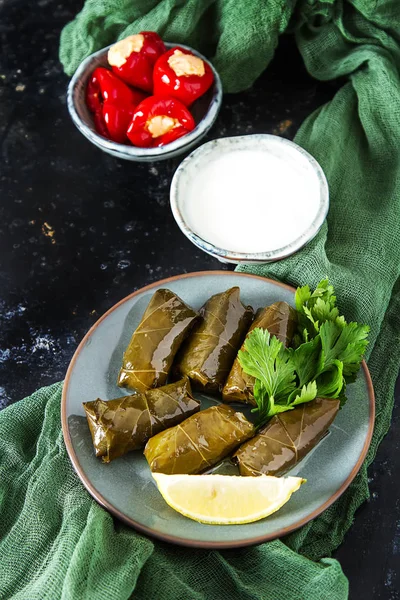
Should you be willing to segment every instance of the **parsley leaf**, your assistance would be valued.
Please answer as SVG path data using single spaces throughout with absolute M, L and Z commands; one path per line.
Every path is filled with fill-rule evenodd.
M 260 384 L 254 386 L 254 396 L 260 415 L 271 417 L 278 412 L 282 412 L 282 408 L 276 405 L 280 402 L 286 402 L 290 394 L 295 388 L 295 374 L 293 365 L 291 361 L 291 353 L 275 336 L 271 336 L 267 330 L 255 328 L 247 338 L 244 345 L 244 350 L 240 350 L 238 354 L 239 363 L 245 372 L 259 380 Z
M 308 384 L 303 386 L 301 390 L 297 390 L 298 393 L 296 395 L 291 405 L 296 405 L 304 403 L 311 401 L 315 399 L 317 395 L 317 385 L 315 381 L 313 381 Z
M 260 379 L 256 379 L 253 390 L 253 394 L 255 399 L 256 399 L 257 407 L 253 408 L 251 412 L 258 412 L 258 416 L 256 424 L 261 426 L 269 417 L 269 413 L 271 409 L 271 403 L 266 389 Z
M 318 388 L 318 396 L 326 398 L 338 398 L 342 390 L 344 384 L 343 371 L 343 364 L 341 361 L 335 360 L 330 366 L 325 368 L 317 377 L 316 381 Z
M 319 333 L 309 342 L 301 344 L 293 353 L 292 361 L 295 368 L 299 383 L 299 388 L 314 380 L 317 382 L 318 396 L 329 398 L 345 397 L 342 391 L 345 381 L 349 382 L 353 380 L 359 369 L 368 342 L 366 338 L 369 330 L 368 326 L 355 323 L 342 323 L 327 321 L 321 325 Z
M 292 359 L 299 381 L 299 387 L 301 387 L 314 379 L 317 373 L 321 370 L 323 366 L 321 363 L 321 341 L 320 336 L 317 336 L 309 342 L 301 344 L 293 353 Z
M 280 412 L 285 412 L 294 408 L 292 406 L 276 404 L 273 397 L 269 397 L 265 388 L 260 380 L 256 379 L 256 381 L 253 390 L 253 394 L 257 403 L 257 407 L 253 408 L 251 412 L 257 412 L 258 416 L 255 424 L 257 429 L 263 425 L 270 418 L 274 415 Z
M 302 341 L 306 342 L 315 337 L 319 332 L 321 325 L 327 321 L 336 323 L 339 327 L 343 327 L 346 323 L 344 317 L 339 315 L 339 311 L 336 305 L 336 299 L 333 286 L 329 284 L 328 278 L 320 281 L 315 290 L 311 293 L 309 286 L 305 286 L 297 288 L 295 296 L 295 300 L 296 308 L 299 314 L 299 330 Z M 299 341 L 297 338 L 297 343 L 299 346 Z
M 370 329 L 369 326 L 360 324 L 353 322 L 346 324 L 343 328 L 333 322 L 325 322 L 320 329 L 320 335 L 325 369 L 334 364 L 336 360 L 343 362 L 343 376 L 351 379 L 358 371 L 368 343 L 367 336 Z

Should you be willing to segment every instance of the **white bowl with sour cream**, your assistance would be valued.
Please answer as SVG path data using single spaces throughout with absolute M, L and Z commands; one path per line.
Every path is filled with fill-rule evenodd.
M 265 134 L 255 134 L 214 140 L 203 145 L 190 154 L 181 164 L 175 173 L 171 184 L 170 197 L 172 212 L 181 230 L 199 248 L 223 262 L 236 263 L 264 263 L 282 259 L 296 252 L 315 236 L 324 222 L 329 206 L 329 192 L 326 177 L 319 163 L 305 150 L 293 142 L 277 136 Z

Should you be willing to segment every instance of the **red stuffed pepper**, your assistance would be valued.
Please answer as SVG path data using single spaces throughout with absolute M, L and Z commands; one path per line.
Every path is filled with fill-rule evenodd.
M 156 32 L 142 32 L 138 34 L 130 36 L 118 42 L 111 47 L 108 52 L 108 61 L 114 72 L 118 77 L 127 83 L 145 91 L 151 93 L 153 89 L 153 69 L 157 60 L 166 50 L 165 45 Z
M 131 122 L 137 106 L 131 105 L 124 106 L 112 103 L 104 103 L 102 110 L 102 115 L 109 138 L 114 141 L 120 143 L 128 143 L 127 132 L 128 127 Z
M 96 130 L 101 135 L 119 143 L 127 142 L 126 132 L 135 110 L 138 104 L 145 98 L 145 94 L 141 91 L 133 90 L 115 76 L 112 72 L 105 68 L 99 67 L 93 73 L 88 82 L 86 93 L 86 102 L 88 107 L 94 114 L 94 122 Z
M 117 77 L 109 70 L 102 67 L 97 67 L 93 72 L 88 82 L 86 94 L 86 102 L 90 110 L 94 113 L 100 109 L 103 103 L 107 101 L 118 102 L 124 105 L 137 105 L 144 99 L 145 95 L 142 91 L 133 90 Z
M 101 135 L 107 139 L 111 139 L 107 128 L 105 123 L 104 118 L 101 107 L 98 111 L 93 114 L 93 118 L 96 131 Z
M 127 132 L 127 136 L 133 145 L 141 147 L 156 147 L 165 145 L 179 138 L 193 130 L 195 126 L 195 122 L 189 110 L 180 102 L 177 99 L 169 97 L 159 97 L 151 96 L 142 101 L 137 107 L 130 125 Z
M 167 95 L 172 96 L 178 99 L 187 106 L 189 106 L 209 89 L 213 82 L 214 78 L 213 73 L 209 65 L 204 61 L 189 51 L 176 46 L 164 54 L 158 59 L 154 67 L 153 77 L 154 87 L 154 95 Z

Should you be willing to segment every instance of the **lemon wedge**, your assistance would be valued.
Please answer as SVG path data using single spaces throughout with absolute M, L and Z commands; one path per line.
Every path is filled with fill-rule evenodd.
M 281 508 L 306 480 L 298 477 L 277 477 L 269 476 L 247 477 L 220 475 L 186 475 L 182 474 L 170 475 L 159 473 L 152 473 L 153 477 L 162 496 L 169 506 L 186 517 L 206 524 L 221 525 L 243 524 L 253 522 L 265 518 Z

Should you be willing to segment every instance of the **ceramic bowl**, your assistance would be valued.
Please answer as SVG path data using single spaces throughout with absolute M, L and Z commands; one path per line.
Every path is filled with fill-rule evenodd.
M 86 106 L 85 97 L 86 88 L 89 77 L 96 67 L 108 67 L 107 58 L 108 46 L 92 54 L 82 62 L 69 83 L 67 95 L 67 104 L 71 118 L 78 129 L 89 141 L 102 150 L 118 158 L 134 161 L 146 162 L 162 160 L 173 157 L 188 151 L 198 144 L 207 133 L 214 123 L 218 114 L 222 100 L 222 86 L 220 78 L 213 66 L 207 59 L 195 50 L 179 43 L 179 47 L 191 52 L 209 64 L 214 74 L 214 82 L 210 89 L 189 108 L 196 122 L 196 128 L 186 135 L 161 148 L 141 148 L 126 144 L 120 144 L 107 139 L 97 133 L 94 126 L 92 114 Z M 174 47 L 178 44 L 166 44 L 167 49 Z
M 175 219 L 181 230 L 192 243 L 202 250 L 218 259 L 223 263 L 246 264 L 266 263 L 279 260 L 293 254 L 314 238 L 320 229 L 326 217 L 329 207 L 329 193 L 328 184 L 324 173 L 318 162 L 305 150 L 293 142 L 284 138 L 267 134 L 255 134 L 213 140 L 204 144 L 191 153 L 181 164 L 175 173 L 171 183 L 170 196 L 171 208 Z M 260 150 L 264 147 L 267 152 L 271 141 L 278 144 L 283 153 L 296 154 L 301 164 L 313 178 L 315 184 L 319 190 L 319 196 L 317 213 L 308 228 L 288 244 L 280 248 L 264 252 L 250 253 L 238 252 L 225 248 L 218 247 L 201 237 L 195 230 L 195 224 L 190 225 L 185 215 L 185 204 L 188 198 L 188 186 L 198 172 L 223 154 L 232 151 Z

